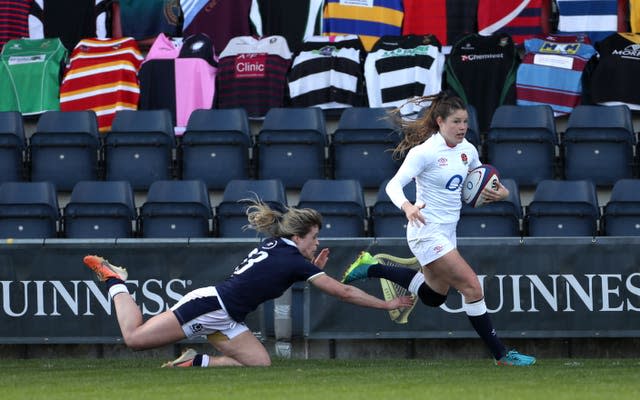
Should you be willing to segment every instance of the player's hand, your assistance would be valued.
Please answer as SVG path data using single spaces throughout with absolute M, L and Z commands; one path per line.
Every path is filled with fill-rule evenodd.
M 493 188 L 488 186 L 483 189 L 482 194 L 486 202 L 492 202 L 501 201 L 505 199 L 509 196 L 509 191 L 501 182 L 497 181 L 497 187 Z
M 328 248 L 323 248 L 315 258 L 312 263 L 318 267 L 318 268 L 323 269 L 327 263 L 330 251 Z
M 411 307 L 413 304 L 414 298 L 410 296 L 401 296 L 388 301 L 387 302 L 388 310 L 392 310 L 400 308 L 404 308 Z
M 409 223 L 409 224 L 413 225 L 418 226 L 422 225 L 426 223 L 425 219 L 420 210 L 426 206 L 423 202 L 417 201 L 414 205 L 409 202 L 404 203 L 402 208 Z

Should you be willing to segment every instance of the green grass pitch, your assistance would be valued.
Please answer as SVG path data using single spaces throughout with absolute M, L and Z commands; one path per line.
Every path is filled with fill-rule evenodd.
M 534 400 L 587 399 L 640 399 L 640 359 L 562 359 L 540 360 L 533 368 L 495 367 L 490 360 L 275 360 L 271 368 L 216 368 L 160 369 L 158 365 L 167 360 L 147 359 L 0 359 L 0 386 L 3 399 L 153 399 L 254 399 L 258 400 L 283 399 L 362 400 L 393 399 L 444 399 L 448 400 L 467 399 L 530 399 Z

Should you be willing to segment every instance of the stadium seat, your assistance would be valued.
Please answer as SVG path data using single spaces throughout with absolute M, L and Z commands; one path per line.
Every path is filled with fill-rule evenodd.
M 502 179 L 501 182 L 509 191 L 509 197 L 503 201 L 484 204 L 480 207 L 474 208 L 464 203 L 461 212 L 460 219 L 457 225 L 457 237 L 506 237 L 521 236 L 520 221 L 522 217 L 522 209 L 519 189 L 516 183 L 513 179 Z
M 367 213 L 362 186 L 357 180 L 328 180 L 312 179 L 305 182 L 300 192 L 298 208 L 313 208 L 322 214 L 323 227 L 320 233 L 322 237 L 361 237 L 366 236 L 365 223 Z
M 251 178 L 249 153 L 251 146 L 251 140 L 248 116 L 244 109 L 202 109 L 193 111 L 190 117 L 179 148 L 180 159 L 182 168 L 182 179 L 188 180 L 195 179 L 202 179 L 209 189 L 223 189 L 230 180 L 237 179 L 247 179 Z
M 165 180 L 153 182 L 150 186 L 147 197 L 140 210 L 139 217 L 140 224 L 139 229 L 143 238 L 194 238 L 210 236 L 213 214 L 208 191 L 203 181 L 199 180 Z
M 0 238 L 53 238 L 57 237 L 58 226 L 60 214 L 55 186 L 49 182 L 6 182 L 0 185 Z
M 282 212 L 286 211 L 284 206 L 288 206 L 286 192 L 283 184 L 280 180 L 274 179 L 269 179 L 267 180 L 233 180 L 228 183 L 224 191 L 221 202 L 216 208 L 216 218 L 217 236 L 225 238 L 254 238 L 259 235 L 253 230 L 242 228 L 248 223 L 246 214 L 247 202 L 242 200 L 258 198 L 275 209 Z
M 613 186 L 609 200 L 604 207 L 601 228 L 603 235 L 610 236 L 640 236 L 640 179 L 623 179 L 616 182 Z
M 153 182 L 161 180 L 171 180 L 173 173 L 173 152 L 176 144 L 171 117 L 168 110 L 123 110 L 116 112 L 111 129 L 104 138 L 105 180 L 126 180 L 130 182 L 134 190 L 148 190 Z
M 327 137 L 324 116 L 320 108 L 271 108 L 265 116 L 262 127 L 257 137 L 256 149 L 257 159 L 257 175 L 259 179 L 280 179 L 287 189 L 300 189 L 307 179 L 321 179 L 325 177 L 325 151 L 327 144 Z
M 407 220 L 404 212 L 398 208 L 391 201 L 386 192 L 386 186 L 389 180 L 387 179 L 381 184 L 377 193 L 375 202 L 372 207 L 370 219 L 371 223 L 369 229 L 375 237 L 406 237 Z M 416 193 L 415 181 L 412 180 L 408 185 L 404 187 L 404 191 L 405 195 L 410 202 L 415 203 Z
M 633 174 L 633 147 L 636 142 L 630 109 L 625 105 L 607 106 L 585 105 L 578 105 L 570 114 L 565 132 L 561 135 L 562 143 L 564 167 L 564 179 L 571 180 L 592 179 L 597 186 L 612 186 L 617 180 L 631 178 Z
M 21 114 L 16 111 L 5 111 L 0 113 L 0 182 L 15 181 L 20 181 L 24 180 L 24 154 L 26 147 L 26 143 L 24 131 L 24 126 Z
M 100 142 L 97 119 L 94 111 L 48 111 L 41 115 L 37 123 L 35 131 L 29 140 L 28 154 L 30 165 L 30 176 L 32 181 L 51 181 L 59 191 L 71 191 L 77 182 L 84 181 L 98 180 Z
M 376 108 L 356 107 L 345 109 L 338 122 L 337 128 L 333 134 L 330 147 L 332 156 L 334 179 L 357 179 L 364 188 L 378 188 L 384 180 L 394 175 L 400 165 L 399 161 L 393 159 L 392 151 L 400 141 L 400 137 L 393 123 L 387 116 L 388 108 Z
M 559 237 L 566 236 L 597 236 L 597 224 L 600 217 L 600 212 L 595 184 L 589 180 L 544 180 L 537 185 L 532 200 L 526 209 L 525 220 L 526 230 L 529 236 L 544 236 L 548 237 L 555 236 Z
M 65 207 L 63 215 L 64 235 L 68 238 L 128 238 L 133 236 L 133 229 L 136 219 L 136 210 L 133 190 L 128 181 L 81 181 L 76 184 L 71 193 L 69 201 Z
M 539 182 L 546 179 L 553 179 L 555 174 L 557 138 L 553 111 L 551 107 L 547 105 L 526 106 L 504 105 L 497 108 L 494 112 L 485 142 L 486 148 L 487 162 L 497 168 L 502 178 L 514 179 L 518 186 L 535 186 Z
M 468 129 L 465 138 L 477 148 L 480 148 L 481 144 L 481 137 L 476 108 L 472 104 L 467 104 L 468 120 Z

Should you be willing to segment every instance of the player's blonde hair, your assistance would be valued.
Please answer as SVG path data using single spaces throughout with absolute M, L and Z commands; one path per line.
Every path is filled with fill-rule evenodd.
M 401 128 L 404 137 L 393 151 L 394 158 L 399 159 L 403 157 L 412 147 L 422 143 L 431 136 L 439 131 L 439 127 L 437 121 L 438 116 L 444 120 L 458 110 L 467 110 L 466 104 L 461 98 L 445 91 L 443 91 L 435 95 L 418 97 L 408 101 L 407 103 L 422 104 L 430 101 L 431 103 L 426 112 L 420 117 L 414 120 L 407 120 L 402 118 L 400 111 L 403 107 L 400 107 L 391 111 L 391 117 Z
M 283 206 L 286 211 L 282 212 L 274 209 L 259 199 L 246 199 L 250 204 L 246 211 L 249 224 L 244 226 L 244 229 L 253 229 L 270 237 L 279 237 L 290 238 L 296 235 L 302 237 L 306 235 L 310 231 L 313 226 L 322 227 L 322 218 L 320 213 L 313 209 L 307 208 L 299 208 Z

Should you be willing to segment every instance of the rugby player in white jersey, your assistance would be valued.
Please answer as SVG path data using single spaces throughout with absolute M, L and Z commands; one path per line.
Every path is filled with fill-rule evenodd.
M 427 306 L 438 307 L 444 303 L 451 287 L 460 292 L 464 299 L 464 309 L 472 326 L 488 347 L 498 365 L 528 366 L 535 364 L 535 358 L 505 348 L 492 325 L 485 303 L 483 289 L 475 272 L 457 250 L 456 229 L 461 207 L 461 186 L 469 170 L 481 165 L 477 149 L 464 138 L 468 127 L 468 115 L 465 104 L 461 98 L 441 91 L 438 95 L 419 98 L 417 102 L 431 101 L 429 108 L 422 116 L 413 121 L 399 120 L 405 136 L 394 150 L 394 156 L 403 156 L 406 152 L 406 157 L 395 175 L 387 184 L 386 191 L 393 203 L 404 212 L 408 221 L 407 236 L 408 245 L 422 267 L 417 273 L 414 269 L 380 264 L 370 253 L 363 252 L 346 271 L 343 280 L 344 284 L 367 278 L 383 278 L 396 283 L 420 298 Z M 485 188 L 482 194 L 488 202 L 505 199 L 510 193 L 501 183 L 497 188 Z M 414 178 L 416 185 L 416 201 L 413 205 L 405 196 L 403 188 Z

